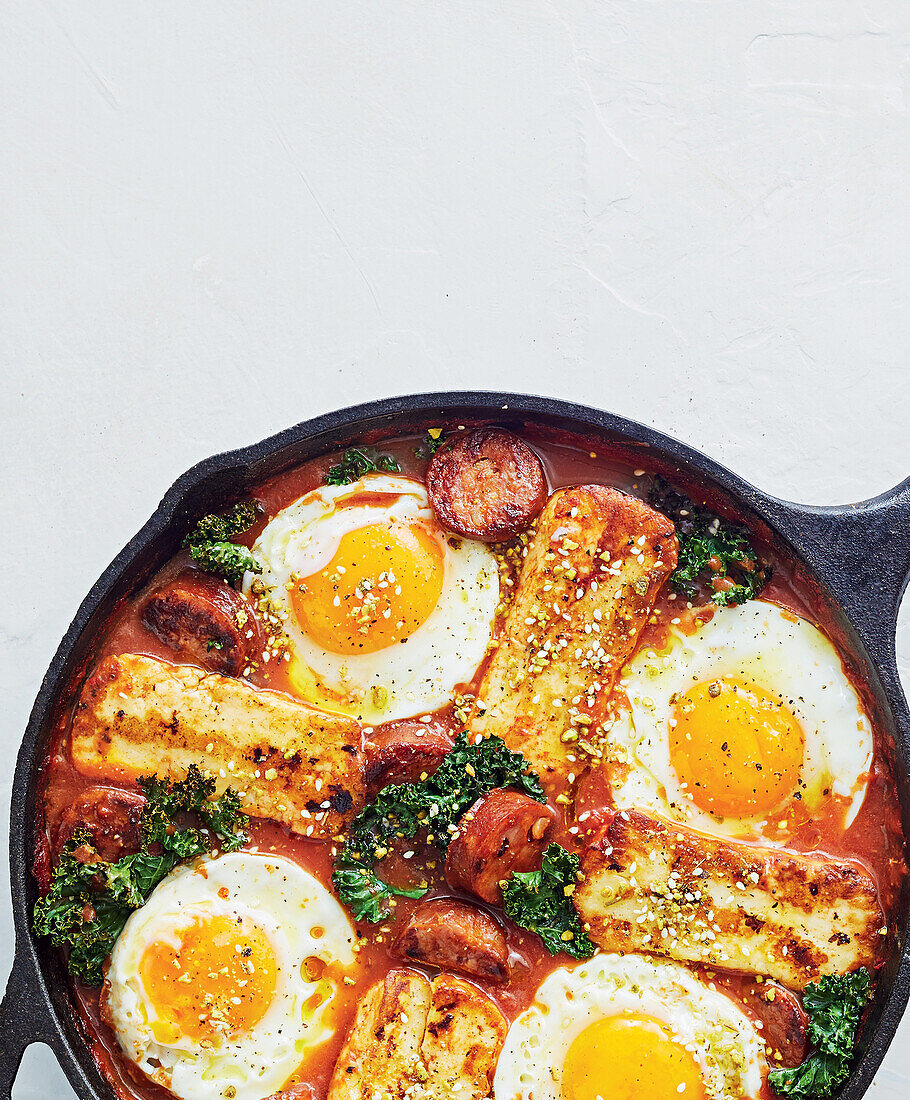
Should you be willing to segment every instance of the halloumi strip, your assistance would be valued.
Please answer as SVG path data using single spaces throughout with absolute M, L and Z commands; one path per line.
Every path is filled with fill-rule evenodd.
M 432 1002 L 421 1047 L 421 1057 L 428 1076 L 424 1093 L 417 1094 L 433 1100 L 462 1100 L 483 1100 L 490 1095 L 497 1061 L 506 1036 L 508 1025 L 501 1012 L 492 1001 L 469 982 L 448 974 L 440 974 L 432 981 Z
M 371 988 L 361 1002 L 354 1023 L 337 1060 L 327 1100 L 451 1100 L 483 1100 L 490 1096 L 495 1067 L 508 1027 L 500 1011 L 488 997 L 467 981 L 442 973 L 431 982 L 417 972 L 401 969 L 391 971 Z
M 582 770 L 589 747 L 594 750 L 614 681 L 633 649 L 663 583 L 676 566 L 677 546 L 673 523 L 641 501 L 605 486 L 589 485 L 555 491 L 541 515 L 495 650 L 482 679 L 469 727 L 475 734 L 501 736 L 511 748 L 522 752 L 545 783 Z
M 373 985 L 360 1003 L 355 1020 L 337 1060 L 328 1094 L 328 1100 L 366 1100 L 376 1095 L 383 1100 L 400 1100 L 420 1077 L 420 1049 L 431 1001 L 431 989 L 428 980 L 416 972 L 402 969 L 389 971 L 384 980 Z
M 219 778 L 219 790 L 231 784 L 240 793 L 245 811 L 255 816 L 278 821 L 302 836 L 331 837 L 362 804 L 364 791 L 359 725 L 347 716 L 326 713 L 277 692 L 259 689 L 241 680 L 208 673 L 190 666 L 169 664 L 146 656 L 127 655 L 106 658 L 86 683 L 74 712 L 70 751 L 75 767 L 85 774 L 110 780 L 132 781 L 148 773 L 179 780 L 192 763 Z
M 592 940 L 605 951 L 657 953 L 671 958 L 770 976 L 798 990 L 823 974 L 842 973 L 874 962 L 882 940 L 884 922 L 872 877 L 856 863 L 721 840 L 632 809 L 601 817 L 580 859 L 583 878 L 573 897 Z

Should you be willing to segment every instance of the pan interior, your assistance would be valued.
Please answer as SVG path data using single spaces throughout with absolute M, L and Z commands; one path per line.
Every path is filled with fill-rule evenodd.
M 20 937 L 24 936 L 37 889 L 30 870 L 34 857 L 33 824 L 37 818 L 40 763 L 54 727 L 69 706 L 91 660 L 94 636 L 122 600 L 139 590 L 176 550 L 187 526 L 202 514 L 222 509 L 253 487 L 311 459 L 364 442 L 379 444 L 385 439 L 423 431 L 428 424 L 463 425 L 495 424 L 523 431 L 531 424 L 550 439 L 583 444 L 622 463 L 660 473 L 713 507 L 739 517 L 793 567 L 802 582 L 815 591 L 830 628 L 868 686 L 874 719 L 895 744 L 894 768 L 904 820 L 904 837 L 910 839 L 910 789 L 908 785 L 906 732 L 896 729 L 895 716 L 881 675 L 844 612 L 821 585 L 811 562 L 800 560 L 785 528 L 774 524 L 762 495 L 700 454 L 639 425 L 577 406 L 513 395 L 455 394 L 401 399 L 342 412 L 292 429 L 251 447 L 206 460 L 176 483 L 152 518 L 106 570 L 80 608 L 49 669 L 30 720 L 17 771 L 11 851 L 16 919 Z M 43 994 L 51 1003 L 59 1033 L 54 1045 L 81 1096 L 115 1096 L 95 1065 L 69 1001 L 66 978 L 56 951 L 30 944 L 39 970 Z M 891 1000 L 901 966 L 903 939 L 901 935 L 879 977 L 875 1001 L 859 1047 L 879 1061 L 900 1017 L 905 990 L 896 990 L 900 1005 Z M 900 927 L 906 929 L 910 910 L 910 888 L 905 880 L 900 902 Z M 844 1095 L 859 1096 L 848 1088 Z

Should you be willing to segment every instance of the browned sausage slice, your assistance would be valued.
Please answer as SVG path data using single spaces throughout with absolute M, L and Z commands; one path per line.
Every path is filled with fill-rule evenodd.
M 142 794 L 120 788 L 97 785 L 84 790 L 61 817 L 54 840 L 54 860 L 77 828 L 84 827 L 90 830 L 97 853 L 108 862 L 114 862 L 124 855 L 136 852 L 140 849 L 139 821 L 145 800 Z
M 526 529 L 542 510 L 547 500 L 547 487 L 543 468 L 537 455 L 525 442 L 508 432 L 497 428 L 483 428 L 458 437 L 454 442 L 437 451 L 428 468 L 426 482 L 429 499 L 442 525 L 467 538 L 490 542 L 506 540 Z
M 504 931 L 491 915 L 471 904 L 454 899 L 440 898 L 423 903 L 416 908 L 392 948 L 392 953 L 401 958 L 444 970 L 493 981 L 507 981 L 509 974 L 507 945 Z
M 445 866 L 445 878 L 452 887 L 472 893 L 490 904 L 502 904 L 501 882 L 508 879 L 514 871 L 523 872 L 539 868 L 547 839 L 557 816 L 551 808 L 513 790 L 495 789 L 478 800 L 463 818 L 449 846 Z
M 150 596 L 142 611 L 142 620 L 149 629 L 170 648 L 194 661 L 210 671 L 237 676 L 245 667 L 252 645 L 258 638 L 258 628 L 252 609 L 240 594 L 223 582 L 202 572 L 187 570 Z M 251 629 L 254 637 L 249 641 L 246 636 Z
M 369 790 L 374 794 L 386 786 L 414 782 L 436 770 L 452 747 L 453 742 L 448 727 L 439 719 L 424 723 L 416 719 L 406 719 L 376 727 L 364 743 L 365 775 Z
M 808 1018 L 796 994 L 775 982 L 767 981 L 761 984 L 750 984 L 741 995 L 743 1003 L 762 1023 L 760 1034 L 766 1046 L 769 1059 L 772 1065 L 794 1068 L 804 1060 L 808 1052 Z

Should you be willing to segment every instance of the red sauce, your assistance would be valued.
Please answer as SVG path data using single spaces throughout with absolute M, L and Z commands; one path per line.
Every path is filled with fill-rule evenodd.
M 805 822 L 786 843 L 799 851 L 823 850 L 833 856 L 857 860 L 869 870 L 877 883 L 885 913 L 891 911 L 906 868 L 897 798 L 891 769 L 892 749 L 881 730 L 875 726 L 875 756 L 866 799 L 856 819 L 845 832 L 837 826 L 835 812 L 822 813 Z M 540 454 L 551 488 L 588 483 L 606 483 L 646 498 L 653 478 L 636 470 L 627 453 L 578 440 L 563 432 L 530 428 L 524 435 Z M 366 989 L 399 962 L 388 949 L 417 902 L 400 898 L 391 918 L 381 926 L 362 925 L 356 930 L 360 943 L 358 984 L 341 990 L 347 1001 L 334 1035 L 309 1061 L 303 1078 L 324 1098 L 340 1046 Z M 762 597 L 816 623 L 839 645 L 847 673 L 874 717 L 872 699 L 848 654 L 829 611 L 807 577 L 758 535 L 754 541 L 762 556 L 773 563 L 773 576 Z M 120 1095 L 138 1100 L 153 1100 L 171 1095 L 133 1071 L 99 1012 L 99 990 L 75 984 L 75 1001 L 98 1066 Z M 505 986 L 490 984 L 483 986 L 510 1021 L 532 1002 L 534 992 L 548 973 L 570 961 L 564 956 L 552 958 L 536 936 L 511 926 L 508 931 L 513 979 Z M 179 658 L 143 626 L 138 613 L 146 594 L 188 565 L 188 554 L 182 550 L 147 586 L 117 611 L 96 643 L 95 660 L 110 654 L 139 653 L 171 661 Z M 90 782 L 73 768 L 68 753 L 69 714 L 65 713 L 45 768 L 46 782 L 43 828 L 39 836 L 39 866 L 45 858 L 63 812 Z M 305 840 L 272 823 L 255 822 L 250 843 L 263 852 L 276 852 L 297 862 L 330 889 L 332 851 L 330 844 Z M 260 485 L 255 495 L 264 512 L 264 519 L 240 540 L 250 545 L 269 518 L 317 485 L 338 457 L 322 458 L 287 471 Z M 682 629 L 693 629 L 697 618 L 710 616 L 710 608 L 688 608 L 667 589 L 655 609 L 655 621 L 647 627 L 639 645 L 660 645 L 670 619 L 678 616 Z M 423 479 L 427 462 L 414 454 L 419 438 L 410 436 L 380 443 L 381 451 L 394 455 L 405 475 Z M 255 685 L 294 693 L 282 662 L 256 665 L 249 678 Z M 592 775 L 586 781 L 576 810 L 605 804 L 610 795 L 602 776 Z M 737 1000 L 754 981 L 751 976 L 720 975 L 707 975 Z M 387 876 L 414 874 L 414 865 L 389 858 L 383 870 Z M 441 859 L 435 870 L 423 868 L 436 884 L 428 896 L 452 894 L 441 878 Z M 566 822 L 557 839 L 569 842 Z

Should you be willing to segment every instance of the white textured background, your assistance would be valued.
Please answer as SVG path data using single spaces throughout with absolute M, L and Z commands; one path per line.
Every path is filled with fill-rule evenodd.
M 680 435 L 775 494 L 814 503 L 845 502 L 880 492 L 910 473 L 910 218 L 910 7 L 905 0 L 552 0 L 381 0 L 246 2 L 4 0 L 0 8 L 0 336 L 5 582 L 1 607 L 3 796 L 8 801 L 14 751 L 44 669 L 83 594 L 180 472 L 199 459 L 339 405 L 406 390 L 457 387 L 515 388 L 589 401 Z M 16 1100 L 72 1095 L 50 1054 L 32 1047 L 16 1088 Z M 871 1091 L 878 1100 L 903 1100 L 910 1092 L 909 1020 Z M 906 611 L 899 640 L 906 675 L 910 645 Z M 0 952 L 11 955 L 5 897 Z

